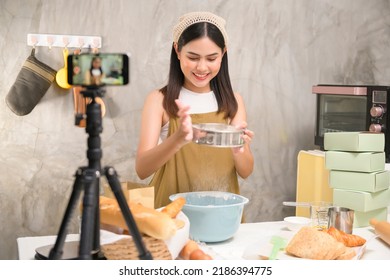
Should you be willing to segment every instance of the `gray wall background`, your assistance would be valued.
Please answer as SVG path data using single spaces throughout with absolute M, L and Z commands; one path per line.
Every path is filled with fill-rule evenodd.
M 17 259 L 16 237 L 50 235 L 57 233 L 71 192 L 76 168 L 86 164 L 86 131 L 74 125 L 72 93 L 53 84 L 40 102 L 29 115 L 18 117 L 10 111 L 4 100 L 31 48 L 27 44 L 27 33 L 83 35 L 97 35 L 103 38 L 102 52 L 129 52 L 131 56 L 131 82 L 128 86 L 108 88 L 104 101 L 107 108 L 102 136 L 103 159 L 102 165 L 114 165 L 122 181 L 148 182 L 138 180 L 134 170 L 134 158 L 138 141 L 141 111 L 146 94 L 165 83 L 167 78 L 173 26 L 180 15 L 188 11 L 205 10 L 217 13 L 227 20 L 227 30 L 230 38 L 229 55 L 231 77 L 234 89 L 243 95 L 247 108 L 249 126 L 256 134 L 252 147 L 255 159 L 255 168 L 252 176 L 241 182 L 242 193 L 251 200 L 245 209 L 246 221 L 253 222 L 280 220 L 294 211 L 282 207 L 282 201 L 295 199 L 297 156 L 299 150 L 314 149 L 315 96 L 311 92 L 311 86 L 318 83 L 390 84 L 390 2 L 386 0 L 314 0 L 310 1 L 254 0 L 148 0 L 144 1 L 132 0 L 66 0 L 0 0 L 0 259 Z M 38 47 L 36 56 L 57 70 L 63 66 L 62 49 Z M 78 226 L 74 218 L 69 232 L 77 232 Z

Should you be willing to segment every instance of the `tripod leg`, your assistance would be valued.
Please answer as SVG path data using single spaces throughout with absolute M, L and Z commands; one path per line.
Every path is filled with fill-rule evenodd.
M 107 167 L 104 169 L 104 173 L 107 179 L 111 189 L 115 196 L 124 218 L 128 228 L 133 238 L 135 244 L 139 253 L 139 259 L 144 260 L 151 260 L 153 259 L 151 254 L 146 248 L 142 240 L 142 237 L 139 231 L 133 216 L 132 215 L 122 190 L 121 185 L 118 179 L 117 174 L 113 167 Z
M 84 260 L 92 259 L 92 255 L 94 250 L 100 250 L 100 244 L 94 244 L 96 232 L 95 224 L 99 222 L 96 220 L 96 216 L 98 205 L 99 179 L 99 175 L 96 169 L 91 169 L 89 168 L 84 171 L 84 196 L 83 201 L 82 220 L 80 237 L 79 252 L 79 259 L 86 259 Z
M 51 250 L 49 254 L 49 259 L 60 259 L 63 253 L 63 248 L 67 233 L 67 228 L 74 211 L 79 200 L 82 189 L 82 180 L 81 178 L 83 171 L 80 167 L 76 173 L 75 177 L 76 177 L 73 187 L 73 190 L 63 219 L 60 228 L 54 247 Z

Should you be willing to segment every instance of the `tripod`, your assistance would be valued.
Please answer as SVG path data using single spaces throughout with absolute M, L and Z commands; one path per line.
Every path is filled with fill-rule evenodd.
M 102 157 L 101 143 L 100 134 L 103 130 L 102 126 L 101 105 L 95 101 L 95 97 L 102 97 L 106 91 L 101 87 L 89 87 L 81 93 L 86 97 L 90 97 L 93 101 L 87 105 L 86 131 L 89 135 L 88 140 L 88 144 L 87 157 L 89 162 L 87 167 L 79 167 L 76 172 L 72 193 L 61 224 L 54 247 L 50 251 L 48 259 L 61 259 L 69 222 L 72 215 L 77 206 L 82 191 L 84 191 L 81 228 L 78 254 L 78 259 L 104 259 L 100 251 L 100 233 L 99 184 L 102 169 L 100 161 Z M 115 170 L 113 167 L 104 167 L 103 172 L 114 194 L 122 213 L 129 231 L 139 253 L 139 259 L 148 260 L 152 259 L 151 253 L 145 247 L 140 233 L 128 206 Z

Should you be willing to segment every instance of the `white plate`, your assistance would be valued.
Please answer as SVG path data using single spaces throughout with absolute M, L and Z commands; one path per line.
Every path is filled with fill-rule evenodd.
M 273 236 L 268 236 L 270 237 L 265 237 L 253 243 L 246 247 L 243 254 L 243 258 L 249 260 L 257 260 L 261 259 L 266 258 L 271 254 L 273 246 L 270 241 Z M 280 250 L 277 255 L 276 259 L 281 260 L 308 260 L 301 258 L 288 254 L 287 254 L 285 250 Z M 367 242 L 364 246 L 357 247 L 353 247 L 357 254 L 353 259 L 354 260 L 360 259 L 364 253 Z M 287 244 L 296 233 L 296 232 L 287 231 L 277 235 L 287 240 Z
M 296 232 L 303 227 L 306 226 L 310 225 L 311 221 L 311 219 L 306 217 L 294 216 L 287 216 L 289 217 L 285 217 L 284 220 L 286 223 L 287 227 L 290 231 L 294 231 Z

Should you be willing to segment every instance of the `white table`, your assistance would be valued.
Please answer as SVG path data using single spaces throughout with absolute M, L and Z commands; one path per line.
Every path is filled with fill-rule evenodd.
M 285 222 L 281 221 L 279 222 L 245 223 L 240 225 L 239 229 L 233 238 L 226 241 L 214 244 L 210 243 L 203 246 L 204 250 L 208 251 L 218 259 L 259 259 L 258 253 L 262 253 L 267 247 L 272 236 L 277 235 L 283 237 L 291 237 L 294 233 L 287 230 Z M 390 246 L 378 238 L 372 240 L 375 234 L 370 226 L 365 228 L 354 228 L 353 233 L 361 236 L 368 241 L 366 247 L 365 252 L 362 257 L 363 260 L 390 260 Z M 39 237 L 22 237 L 17 239 L 19 256 L 19 259 L 34 259 L 36 248 L 47 245 L 54 244 L 57 236 L 41 236 Z M 79 238 L 79 234 L 67 234 L 67 241 L 77 241 Z M 283 259 L 284 255 L 279 253 L 278 258 Z
M 246 223 L 241 225 L 238 231 L 234 237 L 224 242 L 212 244 L 207 244 L 207 247 L 211 249 L 217 256 L 227 259 L 260 259 L 260 255 L 267 256 L 272 247 L 270 241 L 272 236 L 278 236 L 285 237 L 286 239 L 290 238 L 295 234 L 286 228 L 286 223 L 282 221 L 280 222 Z M 366 260 L 377 260 L 381 259 L 390 260 L 390 246 L 378 238 L 372 238 L 376 235 L 371 227 L 367 227 L 363 228 L 355 228 L 352 233 L 359 235 L 367 240 L 365 251 L 361 259 Z M 278 259 L 299 259 L 290 257 L 282 253 L 278 253 Z
M 56 241 L 57 236 L 38 236 L 34 237 L 23 237 L 17 238 L 18 252 L 20 261 L 21 260 L 33 260 L 35 256 L 36 251 L 35 253 L 36 248 L 54 244 Z M 66 241 L 79 241 L 79 234 L 68 234 L 66 238 Z

